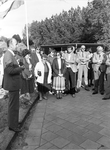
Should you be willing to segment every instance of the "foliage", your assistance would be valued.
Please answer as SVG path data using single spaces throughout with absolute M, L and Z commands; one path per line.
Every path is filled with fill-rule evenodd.
M 43 19 L 41 22 L 35 21 L 30 24 L 29 29 L 29 35 L 36 45 L 42 45 L 53 44 L 75 43 L 79 43 L 83 42 L 88 43 L 103 43 L 108 46 L 110 41 L 110 32 L 109 28 L 110 24 L 110 0 L 94 0 L 91 2 L 89 2 L 87 7 L 83 7 L 82 9 L 78 6 L 76 9 L 72 8 L 68 11 L 63 11 L 58 15 L 51 16 L 51 18 L 46 18 L 43 22 Z M 26 33 L 25 30 L 24 33 Z

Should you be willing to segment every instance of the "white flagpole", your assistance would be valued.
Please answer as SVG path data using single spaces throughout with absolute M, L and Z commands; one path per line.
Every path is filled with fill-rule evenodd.
M 25 19 L 26 23 L 26 30 L 27 42 L 27 49 L 29 49 L 29 36 L 28 27 L 28 23 L 27 10 L 27 2 L 26 1 L 28 0 L 24 0 L 25 10 L 25 15 L 26 21 Z

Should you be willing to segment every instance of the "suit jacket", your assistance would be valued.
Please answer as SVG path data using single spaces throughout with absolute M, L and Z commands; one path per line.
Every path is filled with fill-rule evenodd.
M 106 66 L 105 61 L 106 63 L 106 57 L 105 53 L 102 52 L 100 57 L 99 55 L 96 51 L 93 56 L 93 60 L 92 58 L 93 64 L 93 69 L 94 71 L 98 71 L 105 72 L 106 70 Z
M 53 61 L 52 70 L 53 68 L 53 75 L 54 77 L 58 76 L 59 72 L 59 71 L 61 71 L 61 75 L 62 73 L 64 77 L 66 70 L 65 60 L 63 59 L 61 59 L 61 70 L 60 70 L 59 69 L 57 58 L 56 57 Z
M 11 91 L 15 91 L 20 89 L 20 73 L 22 72 L 22 68 L 18 66 L 18 64 L 15 58 L 12 53 L 8 50 L 7 50 L 5 54 L 3 59 L 4 73 L 3 81 L 3 85 L 2 85 L 5 90 Z
M 32 52 L 31 54 L 32 64 L 35 69 L 35 67 L 36 65 L 39 61 L 38 57 L 36 53 L 37 52 Z
M 77 55 L 72 52 L 70 55 L 72 56 L 70 56 L 70 60 L 68 59 L 69 55 L 68 52 L 65 56 L 65 61 L 71 62 L 70 63 L 70 68 L 71 68 L 73 72 L 77 72 L 77 63 L 78 59 Z
M 89 62 L 90 58 L 89 54 L 87 54 L 89 53 L 85 51 L 83 52 L 81 51 L 77 53 L 78 61 L 79 59 L 79 64 L 84 65 L 88 62 Z

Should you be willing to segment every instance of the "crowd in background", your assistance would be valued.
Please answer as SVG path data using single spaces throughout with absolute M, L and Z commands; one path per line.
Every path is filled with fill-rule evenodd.
M 105 53 L 103 47 L 99 46 L 96 48 L 96 52 L 93 53 L 91 48 L 87 49 L 85 45 L 83 45 L 79 48 L 76 49 L 74 46 L 68 46 L 65 51 L 57 51 L 51 48 L 49 49 L 49 53 L 47 56 L 45 53 L 39 46 L 36 49 L 34 46 L 34 42 L 30 47 L 30 49 L 24 49 L 21 51 L 17 51 L 17 43 L 21 42 L 17 35 L 14 35 L 8 43 L 8 48 L 5 53 L 4 50 L 1 54 L 0 65 L 1 66 L 0 71 L 0 82 L 1 88 L 5 89 L 5 96 L 9 96 L 9 128 L 17 132 L 21 131 L 17 128 L 18 120 L 19 99 L 24 102 L 28 102 L 28 104 L 31 104 L 31 93 L 32 95 L 36 89 L 39 94 L 39 100 L 48 99 L 48 94 L 53 94 L 58 100 L 69 94 L 74 98 L 76 97 L 78 92 L 80 92 L 82 86 L 86 91 L 90 91 L 90 86 L 93 86 L 93 94 L 99 94 L 104 95 L 103 100 L 110 99 L 110 53 Z M 107 79 L 107 87 L 105 92 L 104 83 Z M 12 124 L 13 120 L 15 120 L 15 124 Z M 13 113 L 15 114 L 13 119 L 12 117 Z

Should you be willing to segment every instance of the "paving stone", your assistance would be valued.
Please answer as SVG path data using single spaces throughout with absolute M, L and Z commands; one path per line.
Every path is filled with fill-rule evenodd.
M 99 133 L 105 136 L 106 136 L 110 137 L 110 128 L 105 128 L 103 129 L 102 129 Z
M 110 117 L 110 104 L 109 102 L 101 101 L 102 96 L 98 94 L 93 96 L 90 92 L 86 92 L 85 90 L 81 89 L 81 91 L 77 94 L 75 99 L 74 99 L 69 95 L 60 100 L 56 100 L 56 99 L 52 94 L 47 101 L 43 101 L 39 102 L 36 108 L 29 130 L 27 137 L 25 141 L 26 141 L 28 145 L 28 146 L 24 148 L 27 150 L 33 150 L 37 149 L 38 150 L 53 149 L 58 150 L 56 149 L 68 150 L 73 149 L 78 150 L 76 149 L 85 150 L 93 150 L 100 149 L 98 150 L 106 149 L 110 150 Z
M 47 141 L 41 138 L 40 141 L 39 147 L 40 146 L 41 146 L 49 142 L 47 142 Z
M 71 123 L 67 121 L 68 122 L 62 123 L 64 124 L 60 125 L 68 130 L 72 131 L 78 126 L 76 124 L 72 123 Z
M 25 148 L 24 146 L 22 150 L 35 150 L 39 147 L 37 146 L 25 146 Z M 20 148 L 20 150 L 21 150 L 21 149 Z
M 42 139 L 44 139 L 48 141 L 48 142 L 58 137 L 59 136 L 55 134 L 49 131 L 43 134 L 42 135 Z
M 83 136 L 76 134 L 78 133 L 74 133 L 67 139 L 74 144 L 78 145 L 78 146 L 83 143 L 83 142 L 87 140 L 87 138 Z
M 34 117 L 33 118 L 32 123 L 43 123 L 44 119 L 43 117 L 36 117 L 38 118 Z
M 56 116 L 60 118 L 62 119 L 65 119 L 69 117 L 66 113 L 62 113 Z
M 48 149 L 49 150 L 58 150 L 59 148 L 55 146 L 53 146 Z
M 39 146 L 40 142 L 40 138 L 38 137 L 27 137 L 25 141 L 29 146 Z
M 69 136 L 72 135 L 72 132 L 66 129 L 62 129 L 57 132 L 55 133 L 58 135 L 64 138 L 64 139 L 68 139 Z
M 82 119 L 79 120 L 74 123 L 82 127 L 85 127 L 90 124 L 89 122 Z
M 91 122 L 98 125 L 102 123 L 102 120 L 99 119 L 94 117 L 95 118 L 91 118 L 88 122 Z
M 79 146 L 78 146 L 74 144 L 71 143 L 67 145 L 61 150 L 71 150 L 75 149 L 75 150 L 79 149 L 80 150 L 85 150 Z
M 57 118 L 56 116 L 48 115 L 46 115 L 45 118 L 45 120 L 51 121 Z
M 44 113 L 36 113 L 35 112 L 34 117 L 38 118 L 36 117 L 44 117 Z
M 66 145 L 70 143 L 69 141 L 64 139 L 65 138 L 59 137 L 51 141 L 51 143 L 59 148 L 62 148 Z
M 30 137 L 40 137 L 42 132 L 42 130 L 40 129 L 35 129 L 31 128 L 31 130 L 30 128 L 27 135 Z
M 66 120 L 62 119 L 57 117 L 57 118 L 52 121 L 52 122 L 57 124 L 60 125 L 66 122 Z
M 97 143 L 98 143 L 105 146 L 106 147 L 110 149 L 110 138 L 104 136 L 98 140 Z
M 87 139 L 84 143 L 83 142 L 80 146 L 86 149 L 98 149 L 101 145 L 88 139 L 88 141 Z
M 82 119 L 86 121 L 87 121 L 93 117 L 90 115 L 81 114 L 80 117 Z
M 73 123 L 77 122 L 77 121 L 81 119 L 78 117 L 74 117 L 70 116 L 65 119 L 66 120 Z
M 49 131 L 44 128 L 42 128 L 42 134 L 47 132 Z
M 36 150 L 46 150 L 52 147 L 54 145 L 50 143 L 47 143 L 37 148 Z
M 49 126 L 54 124 L 55 123 L 48 121 L 50 122 L 48 122 L 44 124 L 43 123 L 43 128 L 45 128 L 49 127 Z
M 43 121 L 43 125 L 44 125 L 50 122 L 50 121 L 44 119 Z
M 92 123 L 91 123 L 87 126 L 86 127 L 86 128 L 95 132 L 98 132 L 104 128 L 100 126 Z
M 89 131 L 87 132 L 82 136 L 86 137 L 86 138 L 91 140 L 95 142 L 100 139 L 103 135 L 100 134 L 92 131 Z
M 89 130 L 88 129 L 80 127 L 80 126 L 76 127 L 72 130 L 72 131 L 80 135 L 86 134 L 85 133 Z
M 34 129 L 42 129 L 43 124 L 41 123 L 34 123 L 32 122 L 29 128 L 29 129 L 33 128 Z
M 46 128 L 46 129 L 55 133 L 56 132 L 62 129 L 62 127 L 58 125 L 54 124 L 49 126 Z

